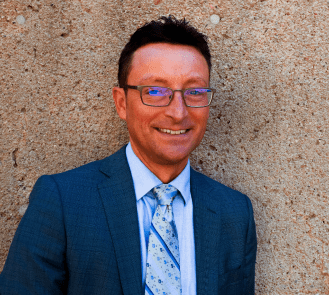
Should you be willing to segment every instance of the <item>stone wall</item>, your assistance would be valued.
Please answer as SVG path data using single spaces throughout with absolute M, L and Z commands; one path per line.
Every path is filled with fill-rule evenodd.
M 209 37 L 213 57 L 212 86 L 217 89 L 205 138 L 191 158 L 194 167 L 213 178 L 248 195 L 252 200 L 257 225 L 258 247 L 256 282 L 257 294 L 329 294 L 329 218 L 328 214 L 329 174 L 329 104 L 328 53 L 329 1 L 302 0 L 298 1 L 275 0 L 259 1 L 225 0 L 221 1 L 115 0 L 52 0 L 0 0 L 0 197 L 0 271 L 3 266 L 12 239 L 18 224 L 28 204 L 28 197 L 36 180 L 40 175 L 61 172 L 109 155 L 129 140 L 124 125 L 116 115 L 110 91 L 116 83 L 117 63 L 120 52 L 132 32 L 145 22 L 171 13 L 180 18 L 185 17 Z

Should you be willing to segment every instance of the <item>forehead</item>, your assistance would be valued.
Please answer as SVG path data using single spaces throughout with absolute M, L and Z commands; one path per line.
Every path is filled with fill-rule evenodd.
M 194 78 L 204 80 L 207 85 L 209 82 L 209 70 L 207 62 L 199 50 L 191 46 L 185 45 L 180 45 L 164 43 L 153 43 L 144 46 L 135 51 L 133 55 L 127 81 L 129 83 L 142 82 L 142 80 L 163 79 L 171 79 Z

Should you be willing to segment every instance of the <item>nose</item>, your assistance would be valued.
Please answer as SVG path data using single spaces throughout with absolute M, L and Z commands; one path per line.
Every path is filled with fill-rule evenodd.
M 177 90 L 175 90 L 171 101 L 169 105 L 169 106 L 166 107 L 166 114 L 171 117 L 176 121 L 179 122 L 183 120 L 188 114 L 188 112 L 187 107 L 183 98 L 183 94 L 181 91 Z

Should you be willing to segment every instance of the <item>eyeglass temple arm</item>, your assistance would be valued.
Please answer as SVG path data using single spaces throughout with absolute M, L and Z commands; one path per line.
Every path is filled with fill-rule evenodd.
M 123 88 L 125 89 L 129 89 L 127 88 L 132 89 L 137 89 L 138 91 L 138 86 L 125 85 Z

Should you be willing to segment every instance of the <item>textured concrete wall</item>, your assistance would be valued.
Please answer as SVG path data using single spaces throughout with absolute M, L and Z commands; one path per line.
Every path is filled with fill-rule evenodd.
M 257 294 L 329 294 L 329 220 L 328 216 L 329 172 L 329 108 L 328 53 L 329 1 L 302 0 L 298 1 L 271 0 L 265 1 L 195 1 L 145 0 L 141 1 L 81 0 L 19 0 L 0 0 L 0 190 L 0 271 L 3 265 L 16 228 L 28 202 L 28 196 L 39 175 L 60 172 L 106 156 L 114 152 L 128 139 L 124 124 L 117 118 L 109 89 L 116 84 L 117 61 L 121 50 L 132 32 L 146 21 L 171 13 L 179 18 L 185 17 L 209 36 L 213 57 L 212 86 L 217 89 L 217 96 L 212 106 L 208 129 L 201 145 L 192 156 L 192 165 L 213 178 L 250 196 L 254 206 L 259 245 L 257 260 Z

